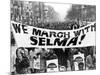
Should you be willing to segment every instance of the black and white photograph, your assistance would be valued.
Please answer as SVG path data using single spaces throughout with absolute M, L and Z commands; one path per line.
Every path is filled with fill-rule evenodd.
M 81 71 L 96 70 L 96 5 L 77 4 L 65 3 L 42 2 L 37 1 L 17 0 L 10 0 L 10 69 L 11 75 L 15 75 L 20 74 L 18 75 L 25 74 L 47 73 L 62 72 L 66 72 L 77 71 Z

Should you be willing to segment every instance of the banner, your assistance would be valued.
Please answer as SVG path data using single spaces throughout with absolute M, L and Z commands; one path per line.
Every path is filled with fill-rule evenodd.
M 94 22 L 92 22 L 85 26 L 81 28 L 74 30 L 54 30 L 39 28 L 32 26 L 22 24 L 17 22 L 11 21 L 11 24 L 12 30 L 14 34 L 18 47 L 48 47 L 46 48 L 55 47 L 59 48 L 62 47 L 76 47 L 91 46 L 95 46 L 95 39 L 96 23 Z

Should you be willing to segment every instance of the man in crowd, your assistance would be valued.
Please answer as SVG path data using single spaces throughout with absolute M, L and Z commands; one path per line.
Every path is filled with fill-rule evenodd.
M 53 50 L 54 49 L 49 49 L 49 52 L 47 56 L 47 60 L 57 59 L 57 56 Z
M 29 52 L 29 56 L 30 64 L 29 70 L 32 74 L 34 71 L 34 50 L 32 48 Z
M 88 52 L 88 54 L 86 58 L 86 69 L 90 70 L 93 69 L 94 69 L 95 65 L 94 67 L 94 62 L 95 60 L 93 54 L 93 49 L 91 47 Z
M 48 53 L 46 49 L 42 48 L 41 52 L 40 53 L 40 72 L 44 72 L 42 73 L 46 72 L 46 61 L 47 53 Z

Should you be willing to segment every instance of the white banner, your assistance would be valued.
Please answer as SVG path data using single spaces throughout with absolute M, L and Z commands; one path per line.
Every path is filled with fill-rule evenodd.
M 81 28 L 74 30 L 54 30 L 39 28 L 32 26 L 27 25 L 23 25 L 23 24 L 11 21 L 11 25 L 12 31 L 13 33 L 18 46 L 19 47 L 43 47 L 52 48 L 50 47 L 58 48 L 65 47 L 63 48 L 67 47 L 65 48 L 72 47 L 76 47 L 91 46 L 95 46 L 95 38 L 96 28 L 96 24 L 95 22 L 91 22 L 91 23 Z

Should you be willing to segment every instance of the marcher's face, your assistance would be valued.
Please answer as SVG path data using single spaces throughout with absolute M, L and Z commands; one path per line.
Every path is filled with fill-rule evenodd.
M 79 70 L 83 70 L 83 65 L 80 65 L 79 68 Z
M 25 51 L 25 54 L 27 57 L 28 53 L 27 48 Z
M 50 50 L 50 53 L 53 53 L 53 50 Z
M 22 55 L 20 51 L 20 49 L 17 54 L 18 54 L 18 58 L 22 59 Z
M 19 49 L 19 51 L 22 57 L 25 55 L 25 51 L 21 49 Z

